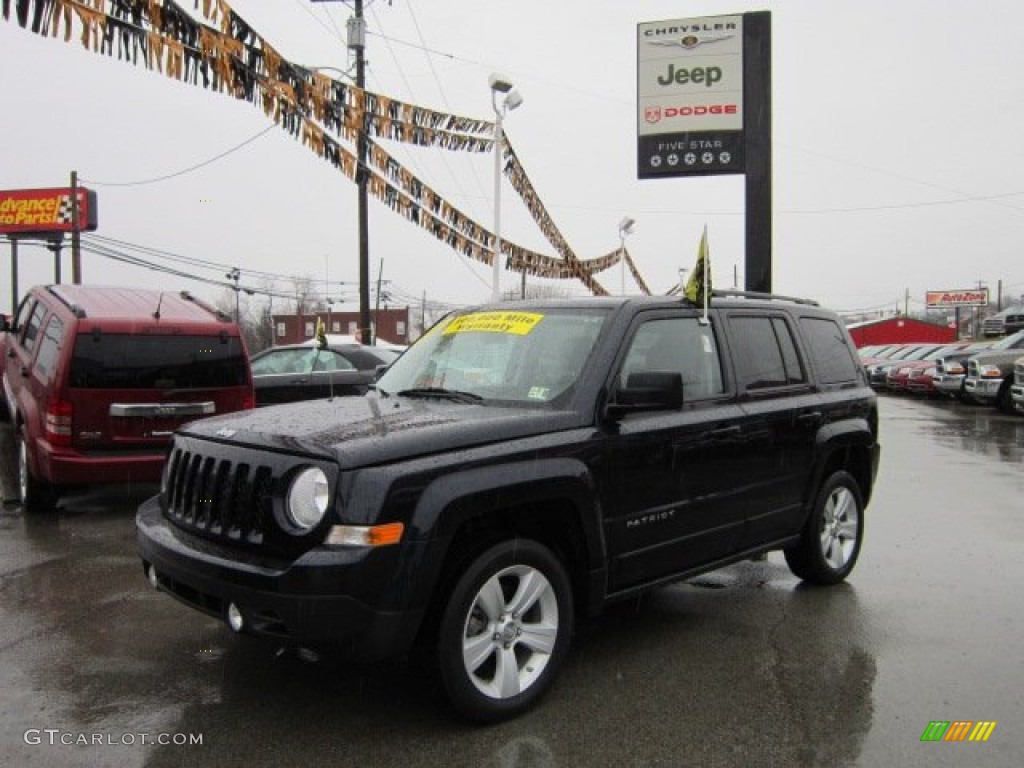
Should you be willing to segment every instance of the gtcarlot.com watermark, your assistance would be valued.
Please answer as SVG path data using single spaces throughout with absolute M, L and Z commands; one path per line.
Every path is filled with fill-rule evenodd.
M 29 745 L 70 746 L 199 746 L 203 744 L 203 734 L 183 733 L 99 733 L 71 732 L 58 729 L 27 729 L 23 735 L 24 742 Z

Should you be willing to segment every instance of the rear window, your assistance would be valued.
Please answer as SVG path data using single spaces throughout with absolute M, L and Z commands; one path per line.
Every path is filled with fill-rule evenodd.
M 82 333 L 76 338 L 70 374 L 70 387 L 91 389 L 183 389 L 242 386 L 248 383 L 246 358 L 239 338 L 230 336 L 158 335 L 151 336 L 97 333 Z

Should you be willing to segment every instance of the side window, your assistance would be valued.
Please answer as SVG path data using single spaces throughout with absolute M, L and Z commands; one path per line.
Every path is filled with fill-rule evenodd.
M 735 316 L 729 321 L 733 333 L 732 342 L 735 349 L 734 360 L 741 383 L 749 390 L 764 389 L 802 383 L 806 379 L 789 326 L 781 317 Z
M 35 305 L 31 292 L 25 296 L 17 307 L 12 319 L 12 327 L 20 338 L 23 332 L 25 324 Z
M 42 303 L 37 303 L 32 313 L 27 322 L 22 340 L 22 344 L 26 351 L 31 352 L 34 350 L 46 311 L 46 307 Z
M 333 350 L 319 353 L 321 354 L 315 358 L 315 371 L 321 371 L 354 370 L 355 368 L 348 360 Z
M 40 343 L 35 365 L 37 373 L 43 378 L 47 380 L 51 379 L 61 347 L 64 331 L 64 323 L 59 317 L 53 316 L 47 324 Z
M 796 348 L 792 333 L 787 322 L 781 318 L 773 318 L 772 323 L 781 350 L 786 371 L 787 383 L 792 384 L 804 383 L 807 379 Z
M 719 354 L 712 326 L 700 324 L 697 318 L 669 318 L 648 321 L 639 328 L 633 338 L 620 374 L 620 386 L 625 386 L 629 375 L 638 372 L 678 372 L 682 375 L 685 401 L 721 394 L 724 390 Z
M 844 333 L 837 323 L 829 319 L 804 317 L 799 322 L 806 338 L 821 383 L 828 384 L 856 381 L 860 378 L 860 369 L 855 360 L 848 344 Z

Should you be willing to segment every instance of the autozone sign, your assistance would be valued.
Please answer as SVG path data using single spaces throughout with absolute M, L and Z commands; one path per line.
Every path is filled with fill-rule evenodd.
M 11 234 L 70 232 L 74 230 L 71 200 L 72 192 L 70 188 L 48 188 L 50 189 L 0 190 L 0 233 Z M 96 193 L 80 186 L 77 190 L 78 206 L 78 230 L 91 231 L 98 227 Z
M 989 296 L 987 287 L 978 289 L 930 291 L 926 292 L 926 307 L 931 308 L 964 307 L 980 307 L 989 305 Z

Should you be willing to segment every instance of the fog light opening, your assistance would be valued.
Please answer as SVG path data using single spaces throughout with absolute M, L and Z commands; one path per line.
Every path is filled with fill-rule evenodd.
M 146 570 L 147 579 L 150 585 L 156 590 L 159 586 L 159 581 L 157 573 L 153 565 L 149 565 Z
M 245 621 L 242 612 L 235 603 L 230 603 L 227 610 L 227 621 L 230 628 L 237 633 L 242 631 Z

